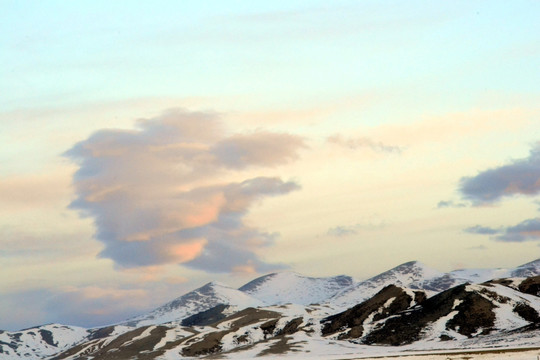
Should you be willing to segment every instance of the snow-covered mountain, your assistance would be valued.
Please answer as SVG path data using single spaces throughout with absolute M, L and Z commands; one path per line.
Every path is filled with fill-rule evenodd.
M 463 269 L 451 271 L 449 275 L 455 279 L 457 279 L 459 283 L 467 282 L 481 282 L 499 278 L 525 277 L 529 277 L 537 275 L 540 273 L 540 258 L 515 268 L 507 269 L 503 268 L 489 269 Z
M 240 309 L 251 307 L 264 306 L 264 302 L 241 291 L 216 282 L 211 282 L 182 296 L 146 314 L 132 318 L 124 323 L 129 326 L 136 327 L 151 325 L 155 325 L 174 321 L 178 322 L 187 317 L 210 309 L 220 304 L 225 304 Z
M 407 288 L 424 289 L 427 287 L 429 291 L 433 291 L 436 283 L 441 287 L 447 288 L 455 284 L 453 279 L 447 279 L 444 274 L 436 270 L 432 269 L 417 261 L 412 261 L 400 265 L 364 281 L 356 283 L 344 289 L 332 297 L 329 301 L 335 308 L 348 308 L 371 297 L 388 285 L 394 285 Z
M 540 274 L 540 258 L 535 260 L 528 263 L 522 265 L 510 271 L 510 276 L 508 277 L 530 277 L 535 276 Z
M 130 319 L 122 324 L 134 327 L 138 326 L 155 325 L 170 322 L 179 322 L 188 317 L 215 307 L 221 303 L 233 307 L 226 311 L 251 307 L 275 305 L 290 303 L 303 305 L 324 302 L 339 291 L 351 285 L 354 281 L 348 276 L 341 276 L 322 278 L 308 277 L 292 272 L 282 272 L 269 274 L 258 278 L 237 289 L 215 282 L 211 282 L 168 303 L 148 313 Z
M 14 332 L 0 331 L 0 359 L 14 359 L 27 358 L 31 359 L 42 358 L 53 355 L 82 341 L 90 334 L 90 330 L 79 327 L 56 324 L 48 324 Z
M 323 333 L 338 339 L 353 339 L 357 342 L 368 344 L 389 345 L 399 346 L 420 341 L 424 342 L 439 343 L 443 341 L 459 341 L 490 334 L 517 331 L 531 331 L 540 328 L 540 298 L 529 291 L 524 291 L 523 283 L 532 282 L 540 285 L 540 277 L 527 279 L 521 278 L 508 279 L 479 284 L 462 284 L 428 298 L 420 296 L 411 296 L 406 289 L 390 285 L 366 301 L 342 313 L 334 315 L 324 320 Z
M 540 274 L 540 258 L 533 261 L 512 269 L 505 269 L 501 268 L 491 269 L 465 269 L 455 270 L 448 273 L 443 273 L 437 270 L 432 269 L 417 261 L 407 262 L 371 278 L 354 284 L 333 296 L 329 301 L 336 309 L 347 308 L 372 296 L 386 286 L 392 285 L 425 291 L 429 296 L 463 283 L 478 283 L 487 281 L 492 279 L 516 277 L 528 277 Z
M 283 272 L 281 273 L 275 273 L 263 276 L 252 281 L 239 288 L 239 290 L 256 298 L 268 305 L 273 305 L 289 303 L 306 305 L 324 302 L 341 290 L 345 289 L 353 284 L 353 278 L 343 275 L 339 276 L 320 278 L 308 277 L 292 272 Z
M 140 359 L 176 359 L 184 357 L 243 359 L 265 356 L 286 356 L 306 358 L 357 358 L 361 354 L 386 354 L 390 352 L 433 349 L 452 349 L 497 347 L 506 346 L 537 346 L 540 336 L 540 297 L 532 293 L 540 283 L 540 276 L 534 278 L 506 279 L 480 284 L 462 284 L 428 298 L 423 291 L 389 285 L 369 299 L 341 313 L 322 318 L 312 312 L 314 305 L 302 308 L 295 304 L 244 309 L 206 326 L 188 328 L 171 325 L 144 326 L 118 336 L 112 336 L 80 344 L 54 358 L 58 360 L 93 359 L 126 359 L 135 356 Z
M 148 313 L 115 325 L 94 329 L 52 324 L 14 332 L 0 332 L 0 359 L 42 358 L 63 359 L 156 358 L 164 359 L 220 353 L 233 358 L 240 353 L 244 358 L 290 351 L 308 352 L 315 349 L 322 354 L 356 354 L 360 351 L 370 353 L 375 346 L 400 344 L 408 349 L 477 347 L 492 344 L 504 346 L 509 343 L 524 345 L 538 344 L 540 337 L 540 258 L 513 269 L 467 269 L 443 273 L 416 262 L 405 263 L 364 281 L 356 282 L 347 276 L 313 278 L 289 272 L 271 274 L 260 277 L 237 289 L 215 282 L 208 283 Z

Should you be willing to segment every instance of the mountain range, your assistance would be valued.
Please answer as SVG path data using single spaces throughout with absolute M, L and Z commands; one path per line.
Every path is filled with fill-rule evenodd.
M 512 269 L 466 269 L 442 273 L 415 261 L 405 263 L 364 281 L 357 281 L 346 275 L 322 278 L 308 277 L 292 272 L 268 274 L 251 281 L 237 289 L 217 282 L 210 282 L 147 313 L 110 326 L 91 329 L 58 324 L 50 324 L 13 332 L 0 331 L 0 359 L 176 359 L 182 357 L 203 357 L 219 355 L 228 358 L 250 358 L 258 356 L 276 356 L 338 358 L 358 357 L 362 354 L 396 353 L 414 350 L 517 346 L 537 346 L 540 341 L 540 259 Z

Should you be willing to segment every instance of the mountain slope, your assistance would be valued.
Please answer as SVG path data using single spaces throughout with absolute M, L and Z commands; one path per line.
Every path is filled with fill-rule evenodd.
M 136 326 L 156 325 L 174 321 L 178 322 L 187 317 L 212 308 L 220 304 L 230 305 L 239 309 L 256 306 L 263 306 L 263 302 L 241 291 L 216 282 L 211 282 L 174 300 L 150 312 L 128 320 L 124 324 L 135 327 Z
M 457 340 L 485 335 L 495 332 L 504 332 L 526 327 L 540 325 L 540 298 L 499 284 L 463 284 L 445 291 L 426 300 L 420 306 L 414 307 L 382 322 L 369 334 L 364 337 L 361 341 L 367 344 L 401 345 L 408 344 L 421 340 Z

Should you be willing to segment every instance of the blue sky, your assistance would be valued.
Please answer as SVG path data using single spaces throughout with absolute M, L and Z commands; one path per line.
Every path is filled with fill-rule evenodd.
M 540 257 L 539 182 L 540 86 L 540 3 L 533 1 L 454 1 L 450 2 L 396 1 L 249 1 L 68 2 L 2 1 L 0 16 L 0 83 L 2 90 L 0 101 L 0 263 L 7 273 L 1 283 L 0 309 L 21 309 L 14 312 L 0 312 L 0 329 L 16 329 L 50 321 L 93 327 L 145 311 L 212 279 L 238 285 L 264 272 L 287 269 L 319 277 L 344 273 L 363 278 L 414 258 L 441 270 L 469 267 L 515 266 Z M 216 254 L 228 254 L 225 262 Z

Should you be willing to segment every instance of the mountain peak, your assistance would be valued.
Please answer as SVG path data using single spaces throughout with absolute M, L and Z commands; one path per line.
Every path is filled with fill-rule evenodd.
M 211 288 L 232 288 L 228 285 L 217 281 L 212 281 L 207 283 L 201 287 L 195 290 L 196 291 L 206 288 L 210 289 Z
M 512 271 L 511 272 L 511 276 L 516 277 L 528 277 L 536 275 L 540 272 L 540 258 L 537 259 L 519 266 Z
M 398 284 L 407 285 L 414 281 L 437 277 L 442 275 L 442 273 L 429 267 L 418 261 L 409 261 L 373 277 L 367 280 L 371 282 L 384 282 L 390 279 L 395 280 Z
M 263 302 L 243 292 L 216 281 L 212 281 L 157 308 L 149 313 L 131 319 L 126 323 L 129 325 L 138 326 L 158 324 L 168 322 L 179 321 L 184 318 L 209 309 L 221 304 L 224 304 L 241 307 L 239 308 L 262 306 Z
M 268 304 L 280 304 L 287 303 L 306 304 L 323 302 L 345 287 L 352 285 L 353 281 L 351 277 L 343 275 L 332 277 L 317 278 L 305 276 L 295 272 L 286 271 L 264 275 L 251 281 L 239 288 L 239 290 L 261 300 Z

